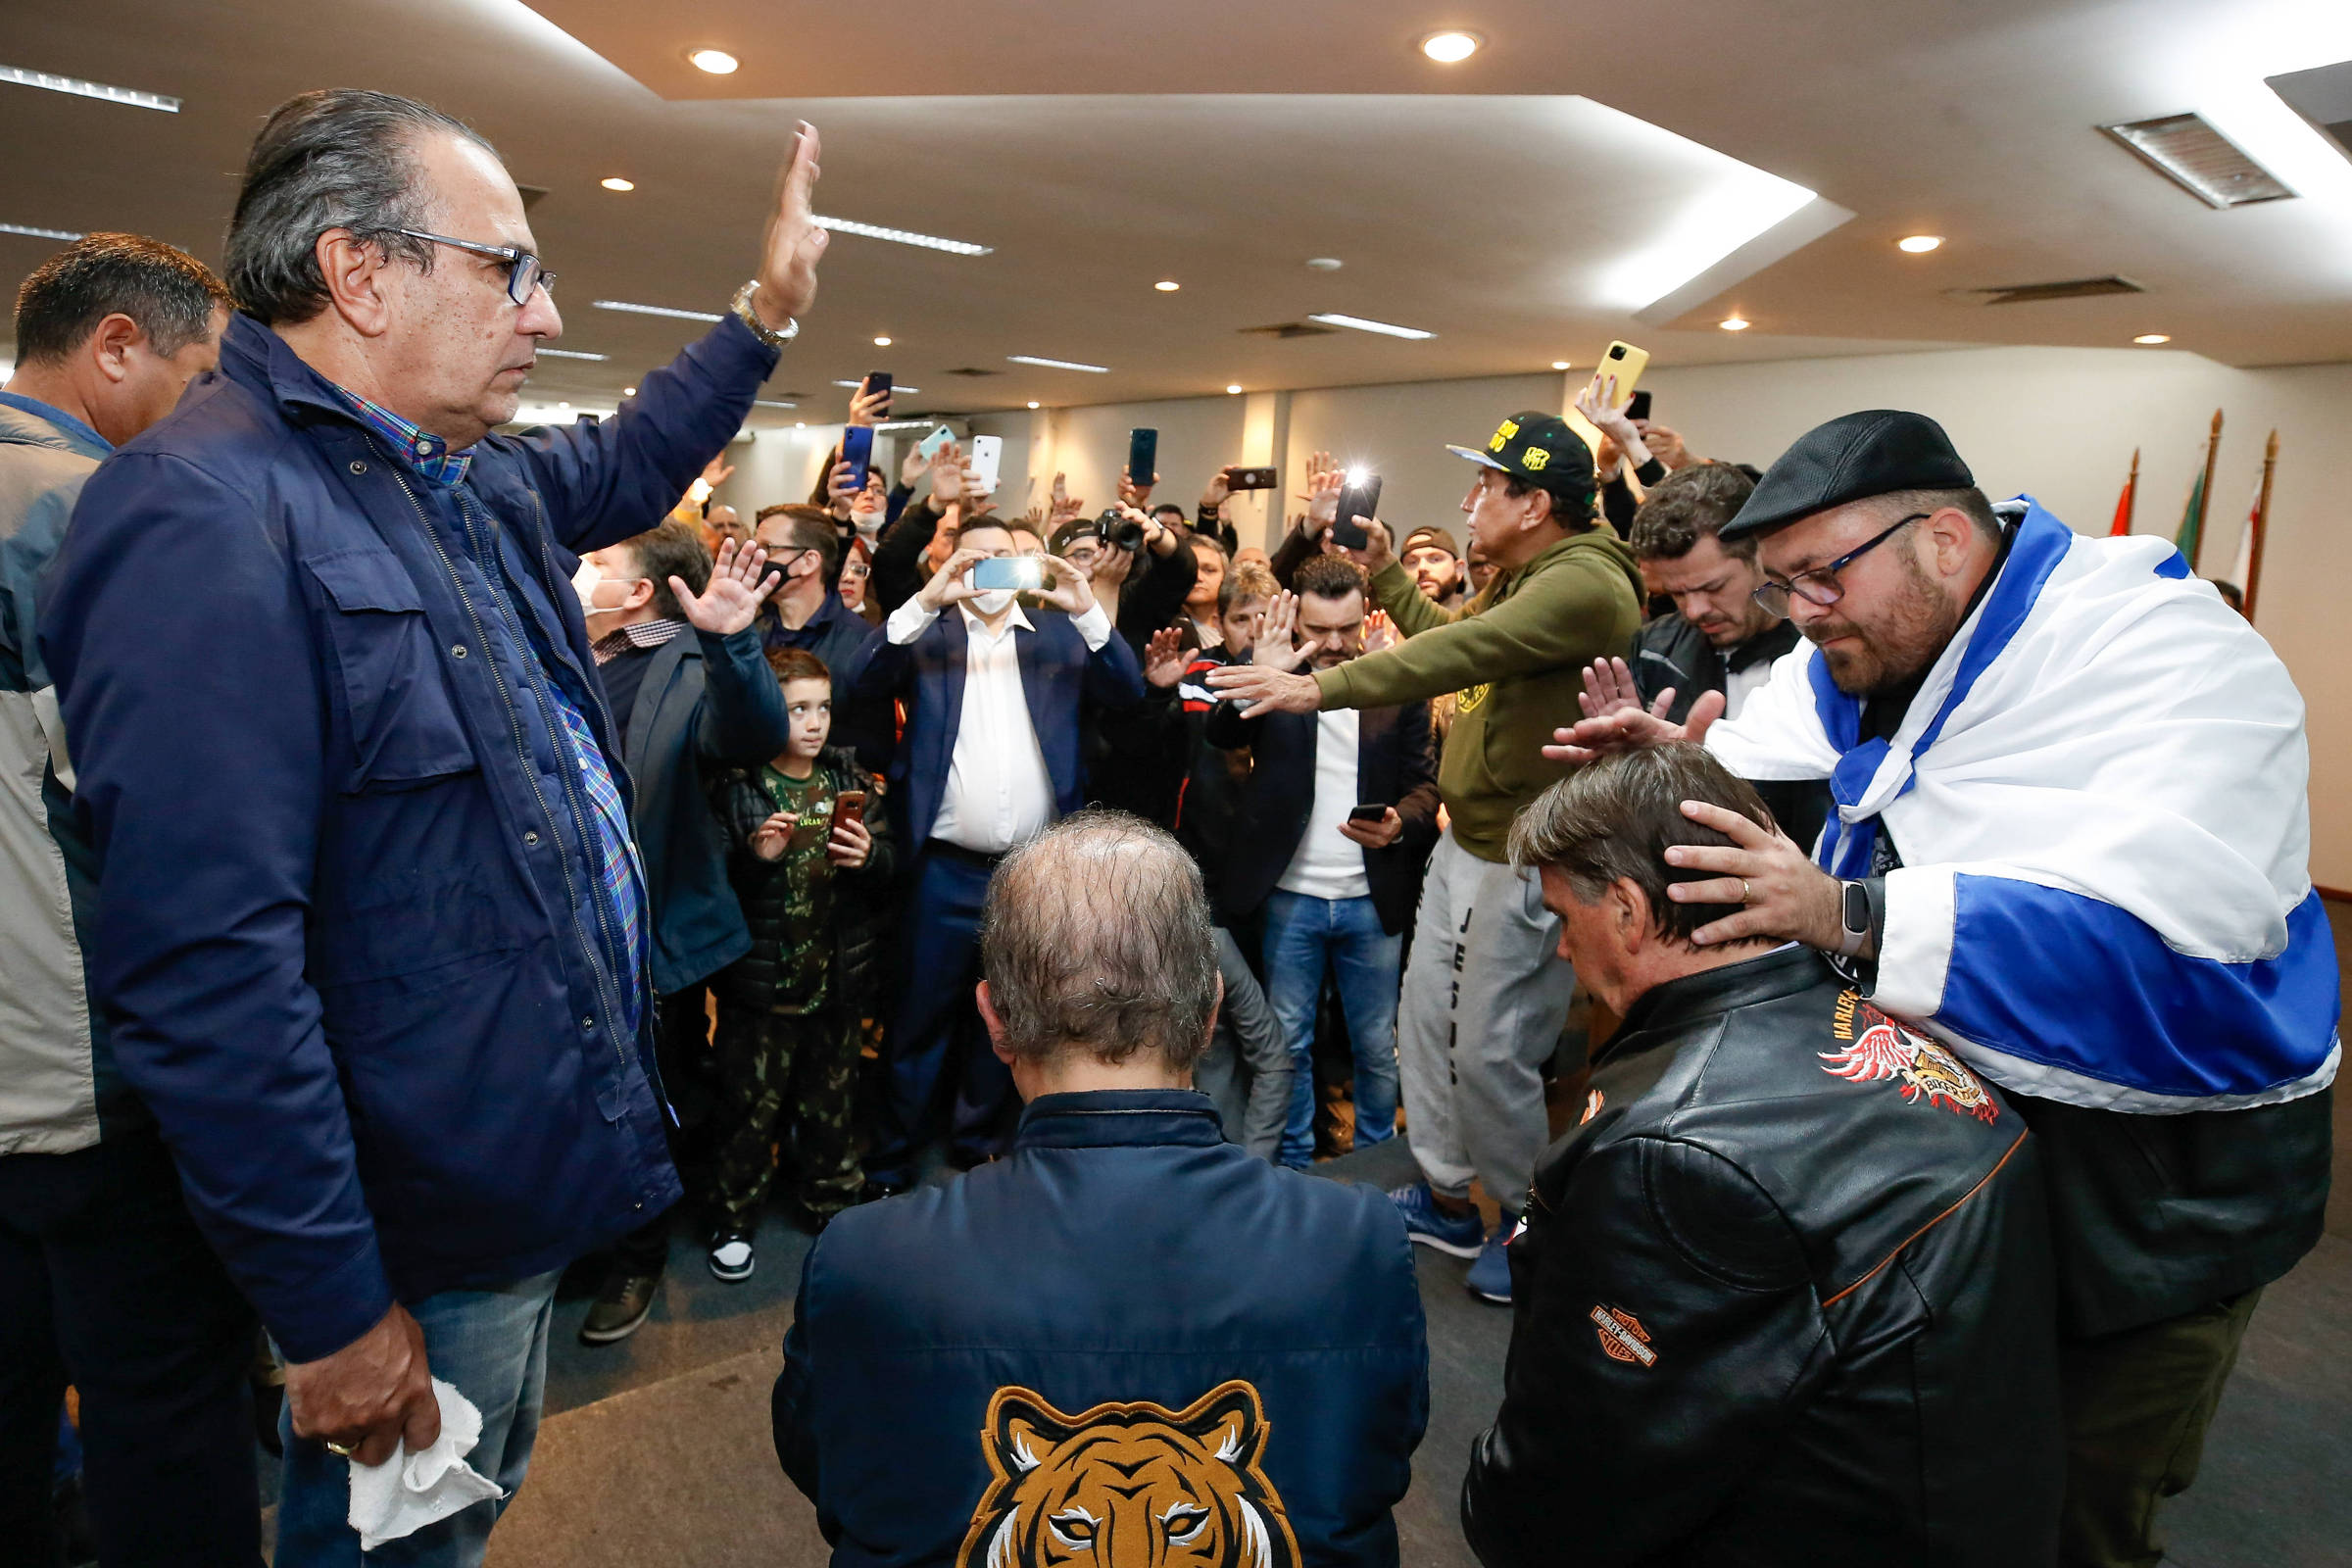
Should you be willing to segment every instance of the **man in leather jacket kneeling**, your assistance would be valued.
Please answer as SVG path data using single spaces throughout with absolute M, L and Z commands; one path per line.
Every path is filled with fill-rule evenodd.
M 1816 950 L 1762 940 L 1706 945 L 1692 939 L 1734 908 L 1676 900 L 1669 886 L 1708 875 L 1664 864 L 1668 847 L 1729 842 L 1685 812 L 1694 800 L 1772 823 L 1755 791 L 1695 746 L 1676 745 L 1605 758 L 1554 786 L 1519 816 L 1510 841 L 1513 863 L 1541 874 L 1545 905 L 1563 919 L 1561 956 L 1624 1024 L 1598 1053 L 1582 1122 L 1540 1160 L 1521 1232 L 1508 1248 L 1516 1311 L 1501 1411 L 1474 1447 L 1461 1504 L 1466 1537 L 1485 1565 L 1916 1563 L 2008 1568 L 2053 1561 L 2064 1468 L 2055 1362 L 2053 1273 L 2036 1146 L 2002 1096 L 1934 1040 L 1873 1009 Z

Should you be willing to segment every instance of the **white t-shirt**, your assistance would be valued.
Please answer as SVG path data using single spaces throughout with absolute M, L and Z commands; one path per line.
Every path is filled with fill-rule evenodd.
M 1359 713 L 1352 709 L 1318 713 L 1314 799 L 1305 832 L 1278 886 L 1279 890 L 1334 901 L 1369 896 L 1363 849 L 1338 830 L 1357 802 L 1359 767 Z

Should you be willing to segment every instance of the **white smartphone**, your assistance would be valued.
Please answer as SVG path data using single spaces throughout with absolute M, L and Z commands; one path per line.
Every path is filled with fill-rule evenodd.
M 978 495 L 991 495 L 998 489 L 1001 460 L 1004 443 L 1002 436 L 977 435 L 972 438 L 966 473 L 970 488 Z

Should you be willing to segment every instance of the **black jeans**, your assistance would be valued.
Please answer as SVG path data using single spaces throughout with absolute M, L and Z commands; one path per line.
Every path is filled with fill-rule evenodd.
M 687 1190 L 685 1208 L 691 1213 L 699 1189 L 705 1187 L 706 1143 L 715 1102 L 716 1066 L 711 1053 L 707 982 L 697 982 L 679 991 L 660 997 L 656 1044 L 658 1068 L 677 1122 L 663 1122 L 672 1159 Z M 615 1261 L 625 1273 L 660 1275 L 664 1272 L 672 1218 L 680 1209 L 676 1204 L 646 1221 L 613 1246 Z
M 63 1390 L 70 1381 L 79 1391 L 86 1496 L 105 1564 L 234 1565 L 261 1564 L 255 1437 L 247 1373 L 253 1357 L 257 1319 L 189 1217 L 171 1159 L 158 1137 L 143 1132 L 65 1154 L 0 1155 L 0 1558 L 41 1564 L 57 1560 L 51 1506 L 53 1457 Z

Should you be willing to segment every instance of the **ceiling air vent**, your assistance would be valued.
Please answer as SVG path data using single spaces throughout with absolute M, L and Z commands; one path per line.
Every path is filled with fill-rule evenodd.
M 2266 78 L 2266 83 L 2347 157 L 2352 157 L 2352 60 L 2319 68 Z
M 1255 335 L 1284 340 L 1321 335 L 1331 335 L 1338 329 L 1302 321 L 1293 321 L 1239 329 L 1243 335 Z
M 2214 209 L 2224 209 L 2293 197 L 2297 194 L 2256 163 L 2198 115 L 2191 113 L 2096 127 Z
M 1005 373 L 998 369 L 976 367 L 967 367 L 948 369 L 945 373 L 951 375 L 969 377 L 993 376 Z
M 2144 292 L 2140 285 L 2120 276 L 2108 276 L 2039 283 L 1950 290 L 1954 296 L 1987 306 L 2034 303 L 2119 294 L 2134 294 Z

